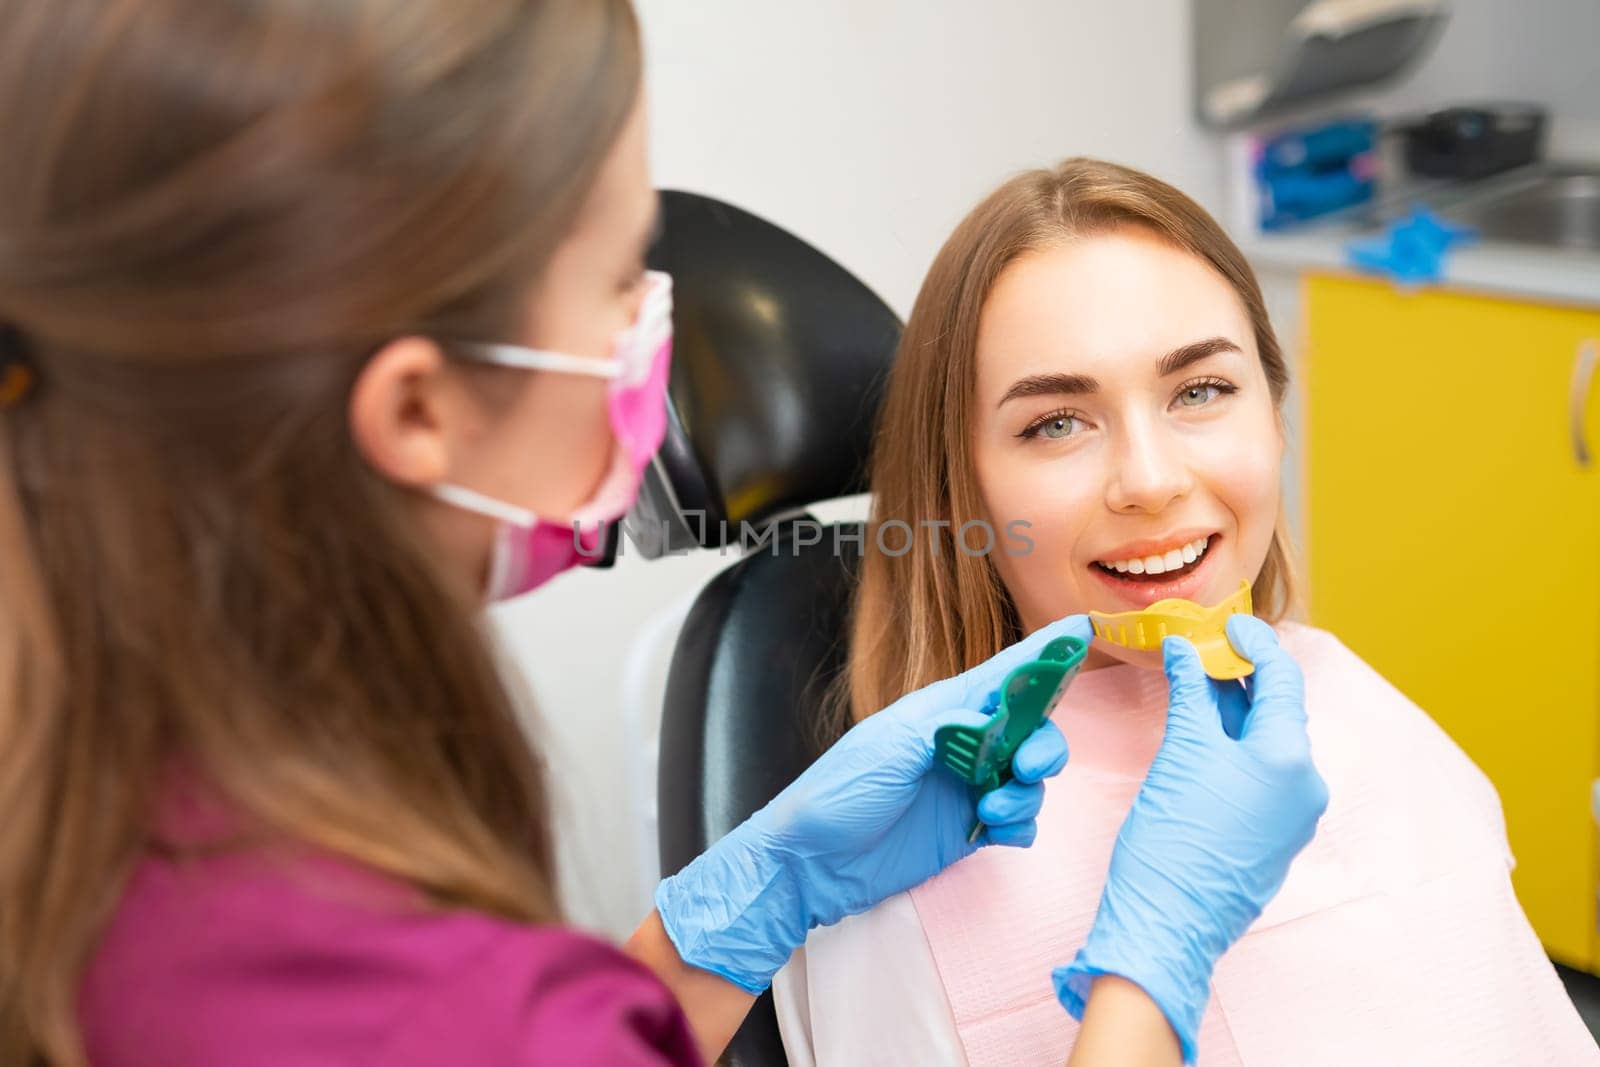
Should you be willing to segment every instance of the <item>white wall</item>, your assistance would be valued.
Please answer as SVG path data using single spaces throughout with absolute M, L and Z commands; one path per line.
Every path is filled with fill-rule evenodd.
M 810 0 L 638 0 L 646 32 L 656 184 L 714 194 L 771 219 L 812 242 L 853 270 L 905 315 L 924 270 L 946 233 L 975 200 L 1012 172 L 1074 154 L 1100 155 L 1156 172 L 1210 204 L 1219 197 L 1220 173 L 1211 141 L 1190 124 L 1187 5 L 1179 0 L 1128 0 L 1115 4 L 1037 0 Z M 639 867 L 649 852 L 636 841 L 640 749 L 652 734 L 662 672 L 659 656 L 639 668 L 654 690 L 643 708 L 622 707 L 621 661 L 642 630 L 729 561 L 707 555 L 646 564 L 627 558 L 614 571 L 571 574 L 530 599 L 496 610 L 498 628 L 545 714 L 537 736 L 557 767 L 566 900 L 573 919 L 621 936 L 648 907 Z
M 903 315 L 909 308 L 924 269 L 947 232 L 974 202 L 1012 172 L 1075 154 L 1095 154 L 1148 169 L 1211 203 L 1219 193 L 1220 175 L 1210 140 L 1191 125 L 1189 100 L 1188 5 L 1180 0 L 1128 0 L 1114 4 L 1041 0 L 812 0 L 640 0 L 650 46 L 649 70 L 656 109 L 653 147 L 659 184 L 714 194 L 771 218 L 809 239 L 867 280 Z
M 1528 100 L 1543 102 L 1564 119 L 1600 121 L 1600 3 L 1595 0 L 1451 0 L 1451 15 L 1436 48 L 1405 83 L 1386 95 L 1390 103 L 1424 109 L 1461 101 Z

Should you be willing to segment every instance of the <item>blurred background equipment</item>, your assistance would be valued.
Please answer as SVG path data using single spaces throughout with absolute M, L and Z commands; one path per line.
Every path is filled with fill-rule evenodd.
M 1539 160 L 1545 123 L 1544 109 L 1535 104 L 1452 106 L 1400 127 L 1405 140 L 1405 163 L 1411 174 L 1423 177 L 1446 178 L 1482 178 Z
M 1372 199 L 1377 187 L 1377 150 L 1378 122 L 1365 116 L 1337 120 L 1302 129 L 1293 129 L 1270 137 L 1261 144 L 1255 173 L 1260 195 L 1259 227 L 1264 231 L 1278 230 L 1366 202 Z
M 1354 89 L 1370 87 L 1395 79 L 1415 64 L 1438 38 L 1449 12 L 1446 0 L 1240 0 L 1193 0 L 1195 93 L 1199 120 L 1214 127 L 1238 127 Z

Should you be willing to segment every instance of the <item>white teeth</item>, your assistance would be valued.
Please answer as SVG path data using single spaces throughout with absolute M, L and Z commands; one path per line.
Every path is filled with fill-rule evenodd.
M 1099 566 L 1118 573 L 1147 574 L 1157 575 L 1180 569 L 1186 565 L 1194 562 L 1204 555 L 1209 543 L 1209 537 L 1203 537 L 1162 554 L 1133 559 L 1110 561 L 1099 561 Z

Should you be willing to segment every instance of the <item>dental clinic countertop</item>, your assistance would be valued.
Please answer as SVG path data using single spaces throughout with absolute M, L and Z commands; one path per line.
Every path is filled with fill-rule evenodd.
M 1427 284 L 1432 287 L 1461 289 L 1532 301 L 1600 306 L 1600 254 L 1575 250 L 1486 241 L 1448 252 L 1442 279 Z M 1278 234 L 1252 236 L 1240 244 L 1243 252 L 1257 269 L 1356 273 L 1346 257 L 1346 245 L 1351 239 L 1372 233 L 1351 225 L 1336 225 Z

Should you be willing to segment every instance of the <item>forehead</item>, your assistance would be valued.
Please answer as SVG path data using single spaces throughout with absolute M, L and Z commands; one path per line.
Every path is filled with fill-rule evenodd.
M 1230 283 L 1205 261 L 1137 226 L 1070 240 L 1023 255 L 1007 267 L 992 289 L 980 320 L 977 350 L 980 383 L 1050 372 L 1082 373 L 1114 381 L 1117 372 L 1149 374 L 1162 354 L 1200 339 L 1221 335 L 1240 344 L 1247 355 L 1256 355 L 1255 339 L 1244 305 Z

